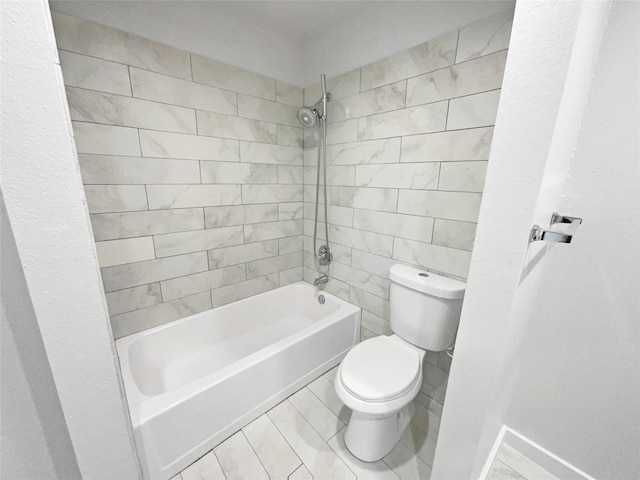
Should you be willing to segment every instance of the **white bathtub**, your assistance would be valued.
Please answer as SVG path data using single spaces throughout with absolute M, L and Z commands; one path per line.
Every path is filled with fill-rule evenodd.
M 350 348 L 358 342 L 361 316 L 359 308 L 302 281 L 123 338 L 116 341 L 137 446 L 145 477 L 152 479 L 169 479 L 233 433 L 342 360 Z M 321 293 L 326 299 L 325 304 L 319 304 L 318 297 Z

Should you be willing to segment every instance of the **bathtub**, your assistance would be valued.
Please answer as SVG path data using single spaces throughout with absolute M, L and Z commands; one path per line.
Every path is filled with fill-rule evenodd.
M 324 372 L 338 364 L 359 338 L 361 313 L 359 308 L 302 281 L 116 340 L 116 344 L 137 447 L 145 479 L 169 479 L 206 453 L 223 440 Z M 325 304 L 319 302 L 319 295 L 324 295 Z

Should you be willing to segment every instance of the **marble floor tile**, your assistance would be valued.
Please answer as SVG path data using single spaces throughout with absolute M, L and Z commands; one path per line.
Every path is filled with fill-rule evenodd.
M 317 397 L 308 389 L 305 387 L 290 397 L 289 400 L 311 425 L 322 437 L 325 441 L 334 436 L 345 424 Z
M 228 480 L 235 479 L 269 479 L 268 475 L 243 433 L 240 431 L 235 434 L 216 447 L 214 451 L 219 461 L 225 475 Z
M 212 451 L 181 472 L 181 476 L 182 480 L 224 480 L 225 476 L 214 452 Z
M 334 367 L 246 426 L 216 447 L 210 452 L 171 480 L 228 479 L 254 480 L 263 478 L 297 480 L 330 480 L 343 479 L 428 480 L 430 476 L 440 419 L 429 407 L 429 398 L 422 393 L 416 402 L 417 412 L 410 427 L 390 453 L 377 462 L 363 462 L 350 453 L 344 441 L 344 436 L 351 412 L 343 404 L 335 392 L 334 380 L 339 367 Z M 495 480 L 526 477 L 495 476 Z M 498 458 L 504 467 L 509 468 L 507 459 Z
M 315 478 L 336 479 L 355 479 L 356 477 L 306 420 L 295 408 L 291 402 L 286 400 L 268 412 L 269 417 L 280 431 Z
M 263 415 L 242 429 L 244 434 L 269 475 L 271 479 L 285 479 L 295 471 L 302 463 L 289 444 L 271 421 L 267 415 Z

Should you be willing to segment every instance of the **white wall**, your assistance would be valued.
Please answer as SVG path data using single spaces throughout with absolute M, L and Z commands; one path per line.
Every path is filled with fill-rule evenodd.
M 640 5 L 629 2 L 614 2 L 601 49 L 601 53 L 564 195 L 559 211 L 585 217 L 571 246 L 549 249 L 546 256 L 547 269 L 538 286 L 536 300 L 526 314 L 527 331 L 519 350 L 520 363 L 505 421 L 509 426 L 598 479 L 633 479 L 640 473 L 640 327 L 640 268 L 640 140 L 640 91 L 638 83 L 640 68 Z
M 73 141 L 48 5 L 44 0 L 25 2 L 0 2 L 2 25 L 2 165 L 1 188 L 33 312 L 9 309 L 10 303 L 4 304 L 9 322 L 36 322 L 47 362 L 36 348 L 15 338 L 18 355 L 35 363 L 23 364 L 25 379 L 37 385 L 36 392 L 54 388 L 29 370 L 50 369 L 80 474 L 84 478 L 104 478 L 106 471 L 113 478 L 137 478 L 139 474 L 130 427 L 116 365 L 116 360 L 88 217 Z M 44 421 L 42 425 L 50 442 L 57 442 L 56 428 L 48 432 Z M 73 454 L 63 451 L 68 461 L 66 473 L 73 470 Z M 23 308 L 27 302 L 24 298 L 10 300 Z M 29 335 L 38 342 L 36 328 L 32 324 Z M 34 409 L 25 404 L 24 416 L 32 414 Z M 40 451 L 31 451 L 30 456 L 47 455 Z M 46 422 L 53 422 L 56 416 L 52 414 Z
M 587 473 L 602 478 L 628 478 L 638 459 L 624 449 L 637 448 L 638 360 L 637 301 L 628 302 L 638 292 L 637 261 L 638 248 L 637 159 L 637 136 L 631 133 L 638 131 L 637 70 L 637 44 L 632 37 L 638 19 L 631 14 L 632 4 L 620 3 L 628 11 L 613 16 L 607 28 L 608 3 L 526 2 L 517 5 L 495 134 L 474 252 L 433 473 L 436 478 L 477 478 L 500 426 L 506 423 Z M 553 210 L 586 218 L 571 246 L 526 243 L 533 222 L 546 226 Z M 590 81 L 599 58 L 599 43 L 606 26 L 608 35 L 620 35 L 619 39 L 607 37 L 593 96 L 589 96 Z M 600 172 L 608 151 L 618 148 L 615 174 Z M 626 222 L 621 241 L 612 240 L 614 231 Z M 616 312 L 617 329 L 611 330 L 611 310 Z M 585 127 L 578 137 L 586 105 Z M 624 214 L 606 217 L 622 207 Z M 605 101 L 616 92 L 616 102 Z M 572 164 L 571 182 L 565 187 Z M 606 126 L 616 129 L 616 133 L 605 131 Z M 610 277 L 621 272 L 620 281 Z
M 336 2 L 349 4 L 345 7 L 335 7 L 335 2 L 299 2 L 310 4 L 306 24 L 312 24 L 306 36 L 294 31 L 302 8 L 294 2 L 278 1 L 263 2 L 105 1 L 52 1 L 52 9 L 112 27 L 296 85 L 306 87 L 318 81 L 320 72 L 332 77 L 414 46 L 475 21 L 512 8 L 514 1 L 458 1 L 454 2 L 402 1 L 359 2 Z M 267 3 L 281 15 L 278 21 L 260 14 L 264 6 L 252 7 L 252 3 Z M 325 24 L 315 24 L 313 13 L 320 8 L 336 9 L 336 15 L 323 14 L 320 18 L 330 20 Z
M 61 478 L 81 478 L 42 341 L 25 282 L 24 275 L 2 198 L 0 198 L 0 229 L 2 250 L 0 260 L 0 288 L 2 292 L 0 299 L 0 343 L 0 453 L 1 477 L 6 479 Z

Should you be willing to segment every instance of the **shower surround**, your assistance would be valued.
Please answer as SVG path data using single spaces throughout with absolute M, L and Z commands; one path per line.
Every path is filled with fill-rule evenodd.
M 79 157 L 114 333 L 117 338 L 303 279 L 311 283 L 320 273 L 311 254 L 315 192 L 317 129 L 301 129 L 296 118 L 297 107 L 315 102 L 321 96 L 319 84 L 302 90 L 291 85 L 97 24 L 54 12 L 53 17 Z M 389 266 L 398 261 L 464 279 L 467 274 L 511 28 L 512 10 L 458 29 L 421 45 L 328 80 L 328 89 L 334 95 L 329 105 L 327 150 L 330 244 L 336 259 L 329 269 L 328 291 L 363 308 L 363 337 L 390 333 L 388 321 Z M 424 391 L 442 402 L 449 363 L 447 355 L 429 353 Z
M 296 118 L 297 106 L 303 102 L 302 90 L 284 83 L 103 26 L 54 12 L 53 19 L 78 153 L 113 331 L 118 338 L 302 279 L 303 154 L 301 129 Z

